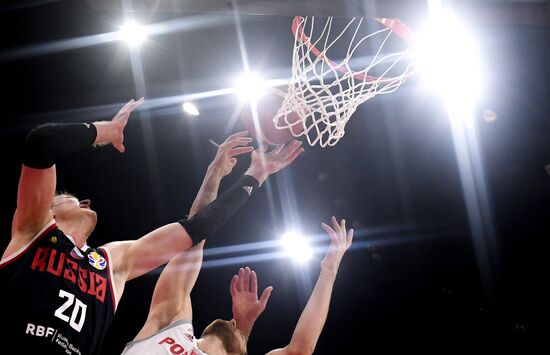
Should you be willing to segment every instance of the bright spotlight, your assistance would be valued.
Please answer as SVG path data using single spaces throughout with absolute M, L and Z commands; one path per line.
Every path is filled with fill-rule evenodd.
M 480 96 L 481 86 L 481 80 L 480 57 L 473 36 L 468 32 L 468 28 L 453 16 L 443 11 L 440 11 L 433 15 L 429 24 L 419 37 L 417 48 L 418 61 L 421 66 L 424 78 L 428 80 L 431 86 L 435 86 L 436 90 L 442 93 L 450 106 L 459 106 L 465 102 L 472 102 Z
M 252 73 L 246 73 L 237 79 L 235 90 L 243 101 L 247 101 L 248 102 L 257 100 L 264 94 L 267 87 L 266 83 L 256 74 Z
M 145 40 L 147 36 L 147 32 L 145 27 L 133 21 L 130 21 L 121 26 L 119 33 L 121 39 L 131 46 L 137 46 L 141 44 Z
M 192 116 L 199 116 L 200 113 L 198 109 L 193 103 L 189 102 L 186 102 L 182 104 L 183 111 Z
M 307 261 L 312 258 L 313 254 L 312 250 L 308 244 L 306 239 L 301 235 L 295 232 L 286 232 L 281 238 L 281 242 L 288 255 L 294 260 L 298 262 L 303 263 Z

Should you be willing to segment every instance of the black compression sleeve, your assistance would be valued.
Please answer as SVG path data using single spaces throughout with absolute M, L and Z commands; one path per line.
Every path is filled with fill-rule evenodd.
M 246 202 L 253 192 L 259 188 L 259 184 L 257 180 L 252 177 L 244 174 L 232 187 L 211 203 L 203 208 L 190 219 L 183 219 L 178 221 L 186 230 L 193 240 L 194 245 L 213 234 L 216 231 L 234 215 L 239 208 Z
M 94 142 L 97 136 L 97 132 L 96 128 L 93 124 L 83 123 L 76 123 L 62 124 L 50 123 L 35 127 L 27 134 L 23 150 L 23 164 L 29 167 L 41 169 L 49 168 L 55 164 L 56 157 L 70 153 L 84 147 L 91 146 Z

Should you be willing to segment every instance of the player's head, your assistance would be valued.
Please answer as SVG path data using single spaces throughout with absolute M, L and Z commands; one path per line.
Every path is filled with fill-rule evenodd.
M 235 320 L 228 321 L 220 319 L 216 319 L 205 328 L 201 336 L 204 339 L 210 337 L 217 337 L 223 347 L 222 351 L 219 355 L 247 355 L 246 344 L 246 339 L 242 333 L 237 329 Z M 213 355 L 217 355 L 219 354 L 211 350 L 206 352 Z
M 55 195 L 50 209 L 52 212 L 57 222 L 64 222 L 76 220 L 82 221 L 91 226 L 90 234 L 97 222 L 97 213 L 91 209 L 91 201 L 87 199 L 85 200 L 78 200 L 74 195 L 64 192 Z

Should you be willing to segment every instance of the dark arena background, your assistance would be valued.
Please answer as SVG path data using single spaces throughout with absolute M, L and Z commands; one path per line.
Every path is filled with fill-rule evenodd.
M 480 86 L 468 123 L 452 121 L 442 85 L 427 85 L 421 73 L 409 79 L 395 93 L 377 96 L 360 105 L 347 124 L 345 136 L 333 147 L 305 146 L 306 150 L 289 168 L 274 175 L 233 218 L 207 242 L 204 264 L 192 295 L 195 330 L 199 333 L 213 318 L 231 318 L 229 282 L 240 267 L 249 266 L 257 272 L 261 288 L 275 287 L 267 308 L 255 324 L 248 346 L 249 355 L 261 354 L 287 344 L 320 270 L 319 263 L 330 241 L 319 224 L 334 215 L 355 228 L 354 244 L 342 261 L 333 292 L 329 314 L 315 354 L 386 354 L 396 351 L 441 353 L 513 350 L 517 354 L 548 353 L 548 239 L 550 235 L 550 1 L 440 1 L 459 17 L 476 42 L 480 73 L 468 72 L 450 86 L 456 88 L 455 97 Z M 288 79 L 291 74 L 293 39 L 291 28 L 293 15 L 399 17 L 414 33 L 427 20 L 431 1 L 213 1 L 81 1 L 31 1 L 3 1 L 0 6 L 1 158 L 3 189 L 1 201 L 2 250 L 8 244 L 21 164 L 21 148 L 26 133 L 34 126 L 49 122 L 85 122 L 110 119 L 130 99 L 145 96 L 145 104 L 131 116 L 125 131 L 126 152 L 122 155 L 110 146 L 87 150 L 58 159 L 58 187 L 90 200 L 99 222 L 88 243 L 95 247 L 114 240 L 133 239 L 187 214 L 218 144 L 230 134 L 244 129 L 234 82 L 246 69 L 260 74 L 263 79 Z M 102 354 L 119 354 L 144 324 L 159 269 L 128 283 L 114 322 L 103 344 Z M 291 228 L 311 238 L 315 252 L 311 260 L 301 264 L 281 255 L 277 240 Z M 129 46 L 116 35 L 124 22 L 131 19 L 153 30 L 139 47 Z M 242 156 L 232 174 L 222 182 L 221 191 L 230 186 L 249 165 L 250 156 Z M 200 114 L 196 117 L 182 110 L 183 102 L 192 101 Z M 446 64 L 449 75 L 464 68 L 460 61 Z M 468 50 L 459 43 L 446 43 L 459 53 Z

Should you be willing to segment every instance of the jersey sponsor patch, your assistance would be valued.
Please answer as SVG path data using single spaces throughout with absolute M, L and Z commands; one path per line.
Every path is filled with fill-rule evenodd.
M 88 254 L 88 260 L 90 265 L 99 270 L 102 270 L 106 268 L 107 264 L 107 260 L 97 253 L 97 252 L 94 251 Z

